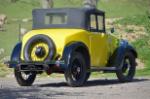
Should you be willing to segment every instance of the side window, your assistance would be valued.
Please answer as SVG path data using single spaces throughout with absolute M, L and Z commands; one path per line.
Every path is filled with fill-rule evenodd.
M 104 16 L 102 15 L 92 14 L 90 17 L 90 30 L 93 32 L 101 32 L 105 31 L 104 28 Z
M 90 26 L 91 30 L 96 30 L 97 28 L 96 15 L 95 16 L 94 14 L 90 16 Z
M 102 31 L 103 29 L 104 31 L 104 27 L 103 16 L 98 15 L 97 17 L 98 23 L 98 30 Z

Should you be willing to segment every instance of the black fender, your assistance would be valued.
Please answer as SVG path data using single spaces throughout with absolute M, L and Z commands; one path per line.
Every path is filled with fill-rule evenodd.
M 78 50 L 77 50 L 79 47 L 81 47 L 87 50 L 86 50 L 88 53 L 87 53 L 87 57 L 84 58 L 88 58 L 86 60 L 88 65 L 89 64 L 90 65 L 90 55 L 89 55 L 89 50 L 88 49 L 88 47 L 84 43 L 81 42 L 73 42 L 67 45 L 65 48 L 63 52 L 62 59 L 65 63 L 64 66 L 62 66 L 63 67 L 63 70 L 66 70 L 70 64 L 70 59 L 73 52 Z M 83 53 L 82 53 L 83 54 Z M 89 59 L 88 59 L 89 58 Z
M 117 49 L 115 50 L 113 55 L 111 56 L 113 57 L 110 57 L 109 61 L 110 59 L 109 66 L 112 65 L 110 66 L 114 65 L 112 66 L 118 66 L 116 67 L 120 66 L 121 62 L 124 57 L 124 54 L 129 51 L 132 52 L 136 59 L 138 56 L 138 55 L 134 47 L 129 44 L 128 41 L 124 40 L 121 40 L 119 43 L 119 45 Z
M 15 68 L 17 64 L 17 62 L 21 61 L 20 60 L 20 57 L 22 44 L 21 42 L 20 42 L 16 44 L 13 50 L 11 55 L 11 59 L 10 59 L 12 63 L 9 64 L 10 68 Z

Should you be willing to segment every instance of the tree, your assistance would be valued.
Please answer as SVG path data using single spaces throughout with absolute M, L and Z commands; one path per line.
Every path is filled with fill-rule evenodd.
M 91 8 L 97 8 L 97 4 L 99 0 L 83 0 L 83 3 L 84 7 Z
M 41 1 L 42 8 L 46 9 L 49 8 L 53 8 L 54 4 L 53 0 L 41 0 Z

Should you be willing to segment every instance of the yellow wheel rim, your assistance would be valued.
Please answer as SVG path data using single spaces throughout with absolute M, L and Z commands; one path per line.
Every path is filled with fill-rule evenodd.
M 49 53 L 49 45 L 48 47 L 47 43 L 43 42 L 38 42 L 34 43 L 31 47 L 30 52 L 30 56 L 32 61 L 43 61 L 48 57 Z M 44 52 L 45 51 L 43 56 L 41 57 L 37 56 L 36 53 L 37 48 L 39 48 L 40 46 L 43 50 L 44 48 Z

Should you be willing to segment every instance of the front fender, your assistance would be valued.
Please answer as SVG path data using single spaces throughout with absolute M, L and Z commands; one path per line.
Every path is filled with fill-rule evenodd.
M 15 68 L 17 64 L 14 63 L 20 61 L 21 48 L 22 44 L 21 42 L 20 42 L 16 44 L 12 52 L 10 61 L 13 62 L 9 64 L 10 68 Z
M 138 57 L 137 53 L 135 49 L 136 48 L 132 48 L 134 47 L 132 46 L 125 40 L 121 40 L 118 48 L 116 49 L 115 53 L 114 57 L 115 55 L 115 59 L 111 61 L 115 61 L 115 65 L 118 66 L 120 65 L 123 58 L 124 58 L 124 54 L 129 51 L 132 52 L 136 59 Z
M 121 40 L 118 48 L 117 49 L 117 61 L 120 62 L 121 62 L 123 58 L 125 53 L 128 46 L 128 42 L 125 40 Z

